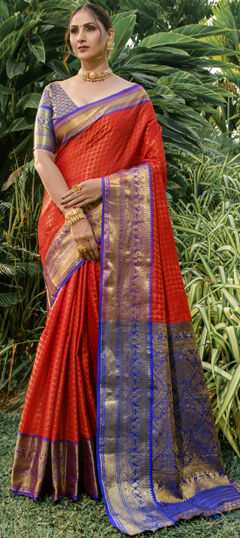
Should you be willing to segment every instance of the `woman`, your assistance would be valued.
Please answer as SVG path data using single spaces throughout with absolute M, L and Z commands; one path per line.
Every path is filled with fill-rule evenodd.
M 112 73 L 107 62 L 107 49 L 111 49 L 114 34 L 108 15 L 99 7 L 89 4 L 76 9 L 69 22 L 70 41 L 73 52 L 81 60 L 81 69 L 77 75 L 66 80 L 49 84 L 44 90 L 37 114 L 35 130 L 35 154 L 36 168 L 46 188 L 39 224 L 39 247 L 44 270 L 48 302 L 48 317 L 39 344 L 26 398 L 17 444 L 13 471 L 12 492 L 38 499 L 49 480 L 55 501 L 66 495 L 76 500 L 79 491 L 86 491 L 93 499 L 103 497 L 108 515 L 113 525 L 129 535 L 174 524 L 178 519 L 230 510 L 240 506 L 240 488 L 225 475 L 201 363 L 194 338 L 190 313 L 183 285 L 165 196 L 166 168 L 161 132 L 149 97 L 140 85 L 130 83 Z

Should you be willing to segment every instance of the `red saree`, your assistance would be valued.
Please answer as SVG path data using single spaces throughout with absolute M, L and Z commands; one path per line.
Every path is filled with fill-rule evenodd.
M 36 121 L 36 146 L 56 152 L 56 162 L 69 187 L 93 177 L 103 177 L 103 200 L 85 210 L 101 248 L 101 263 L 85 262 L 80 258 L 70 232 L 65 227 L 63 216 L 46 193 L 39 221 L 39 247 L 43 265 L 48 301 L 48 317 L 39 344 L 26 398 L 18 437 L 13 470 L 12 492 L 39 499 L 49 472 L 54 501 L 66 495 L 76 500 L 80 491 L 84 490 L 95 499 L 103 495 L 107 513 L 113 525 L 129 535 L 174 524 L 179 519 L 201 514 L 205 515 L 240 507 L 240 487 L 225 476 L 201 363 L 192 331 L 191 317 L 180 271 L 165 195 L 166 166 L 161 133 L 150 99 L 141 86 L 137 85 L 83 107 L 76 107 L 58 83 L 52 83 L 44 91 Z

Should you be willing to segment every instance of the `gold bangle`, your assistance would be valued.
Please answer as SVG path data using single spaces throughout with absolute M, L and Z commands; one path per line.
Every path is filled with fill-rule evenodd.
M 65 217 L 73 215 L 77 215 L 83 213 L 83 209 L 81 207 L 77 206 L 78 207 L 74 207 L 68 210 L 65 216 Z
M 84 218 L 86 218 L 85 214 L 82 208 L 80 207 L 75 207 L 73 208 L 72 208 L 68 211 L 67 212 L 65 216 L 65 223 L 69 230 L 70 230 L 72 225 L 80 220 Z
M 81 218 L 85 217 L 85 215 L 83 209 L 80 207 L 74 207 L 67 211 L 67 213 L 65 215 L 65 220 L 69 220 L 75 217 Z

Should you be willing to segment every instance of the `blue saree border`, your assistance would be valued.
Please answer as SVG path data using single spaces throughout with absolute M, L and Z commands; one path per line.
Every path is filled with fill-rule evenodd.
M 40 499 L 32 494 L 28 492 L 23 491 L 19 491 L 12 489 L 11 488 L 11 493 L 15 494 L 20 496 L 20 495 L 29 497 L 35 501 L 38 502 L 40 502 Z
M 157 501 L 156 496 L 154 491 L 153 478 L 153 434 L 152 436 L 153 428 L 153 399 L 154 377 L 153 347 L 153 333 L 152 310 L 152 290 L 153 268 L 153 206 L 152 183 L 152 172 L 150 164 L 146 163 L 148 165 L 148 169 L 150 182 L 150 222 L 151 244 L 151 264 L 150 287 L 150 301 L 149 324 L 149 332 L 150 354 L 150 360 L 151 382 L 150 392 L 151 396 L 150 411 L 149 432 L 149 436 L 150 442 L 149 441 L 150 453 L 150 475 L 149 477 L 151 492 L 153 499 L 160 511 L 171 520 L 174 525 L 177 520 L 173 519 L 166 514 L 159 503 Z
M 101 324 L 102 318 L 101 314 L 102 308 L 103 281 L 103 271 L 104 249 L 104 223 L 105 201 L 105 177 L 102 177 L 102 218 L 101 241 L 101 259 L 100 280 L 99 303 L 99 319 L 98 342 L 98 358 L 97 362 L 98 366 L 97 373 L 97 422 L 96 445 L 96 458 L 97 462 L 98 478 L 104 502 L 107 515 L 113 526 L 122 532 L 126 534 L 126 530 L 121 531 L 112 517 L 109 511 L 106 497 L 103 485 L 102 478 L 100 458 L 100 448 L 99 444 L 100 438 L 100 391 L 101 369 L 101 348 L 102 328 Z
M 153 370 L 153 342 L 152 319 L 152 286 L 153 264 L 153 232 L 152 234 L 153 226 L 153 207 L 152 184 L 152 174 L 150 165 L 147 162 L 148 165 L 150 181 L 150 186 L 151 200 L 150 207 L 151 217 L 150 221 L 151 223 L 151 265 L 150 288 L 150 313 L 149 311 L 150 317 L 149 321 L 150 343 L 150 357 L 151 379 L 151 385 L 150 389 L 151 393 L 150 416 L 150 425 L 149 432 L 150 444 L 149 442 L 150 448 L 150 481 L 152 494 L 155 501 L 156 501 L 154 490 L 153 481 L 153 451 L 152 440 L 153 418 L 153 389 L 154 385 Z
M 21 496 L 25 496 L 29 497 L 35 501 L 36 502 L 41 502 L 40 498 L 35 496 L 32 494 L 28 492 L 24 491 L 19 491 L 12 489 L 11 488 L 11 493 Z M 74 495 L 71 495 L 66 493 L 64 496 L 64 494 L 58 497 L 58 499 L 52 501 L 55 503 L 64 498 L 68 498 L 74 500 L 72 501 L 76 501 L 78 500 L 78 496 Z M 95 498 L 98 499 L 98 497 Z

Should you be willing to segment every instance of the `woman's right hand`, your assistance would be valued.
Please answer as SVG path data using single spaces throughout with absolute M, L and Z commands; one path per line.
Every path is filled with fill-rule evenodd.
M 100 261 L 100 254 L 99 250 L 98 245 L 94 236 L 92 228 L 87 218 L 83 218 L 78 221 L 71 226 L 72 235 L 78 246 L 80 245 L 86 247 L 87 251 L 84 257 L 88 261 L 94 260 L 95 261 Z

